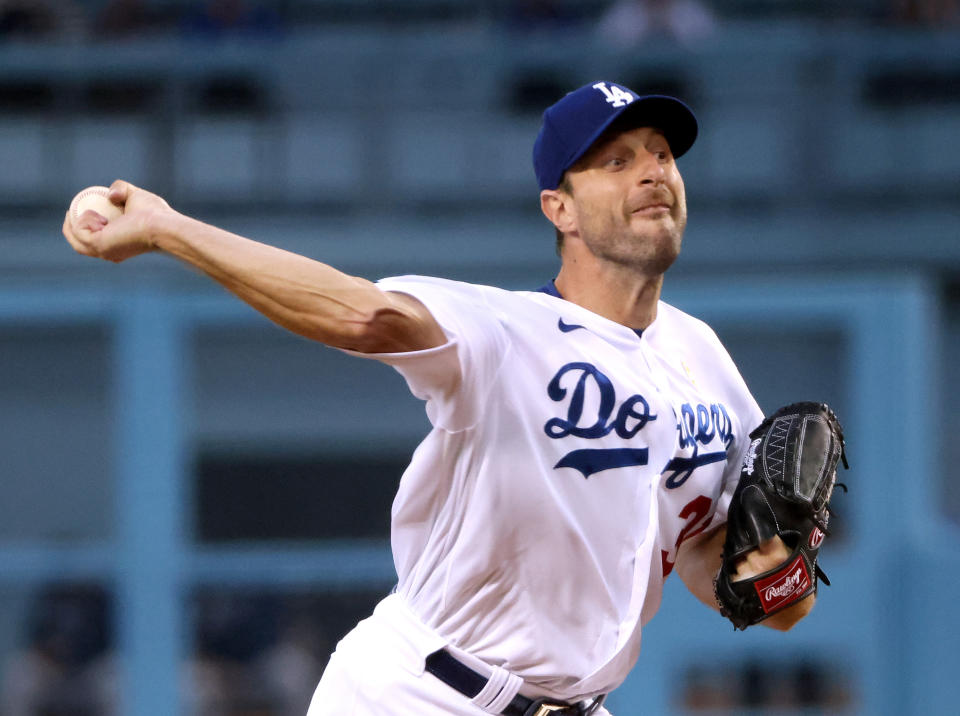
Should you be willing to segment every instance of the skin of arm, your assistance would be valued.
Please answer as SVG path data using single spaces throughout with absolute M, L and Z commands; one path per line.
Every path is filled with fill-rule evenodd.
M 702 534 L 688 540 L 681 545 L 677 555 L 676 570 L 687 588 L 702 602 L 713 609 L 719 611 L 715 596 L 713 582 L 721 566 L 721 558 L 726 532 L 725 525 L 713 531 Z M 774 537 L 746 555 L 737 566 L 736 581 L 760 574 L 777 566 L 789 557 L 790 551 L 779 537 Z M 792 606 L 767 618 L 760 624 L 781 631 L 787 631 L 812 611 L 815 601 L 815 594 L 811 594 Z
M 442 345 L 446 340 L 442 330 L 424 306 L 410 295 L 382 291 L 371 282 L 346 274 L 320 262 L 231 233 L 176 212 L 161 197 L 118 180 L 110 187 L 110 201 L 124 208 L 124 215 L 110 222 L 94 212 L 85 212 L 74 226 L 66 217 L 62 233 L 74 249 L 81 254 L 118 263 L 148 252 L 161 251 L 195 267 L 279 325 L 295 333 L 331 346 L 369 353 L 414 351 Z

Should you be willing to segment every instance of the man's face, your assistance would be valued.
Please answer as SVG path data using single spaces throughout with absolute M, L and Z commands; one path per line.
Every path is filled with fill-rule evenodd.
M 655 128 L 643 127 L 610 134 L 600 139 L 568 172 L 575 229 L 573 233 L 579 236 L 596 258 L 639 268 L 649 274 L 662 274 L 673 262 L 679 253 L 687 216 L 684 185 L 665 137 Z

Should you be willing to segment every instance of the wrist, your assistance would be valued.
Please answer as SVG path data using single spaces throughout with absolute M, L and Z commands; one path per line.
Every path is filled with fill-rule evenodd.
M 173 246 L 177 244 L 186 233 L 186 228 L 189 218 L 167 206 L 152 212 L 146 217 L 143 235 L 151 249 L 167 252 L 172 252 Z

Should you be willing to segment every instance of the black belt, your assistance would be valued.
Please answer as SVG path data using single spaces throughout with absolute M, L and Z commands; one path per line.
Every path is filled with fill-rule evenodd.
M 441 649 L 431 654 L 426 658 L 425 667 L 427 671 L 468 698 L 473 699 L 486 686 L 488 679 L 461 662 L 445 650 Z M 598 699 L 586 709 L 578 704 L 566 704 L 543 699 L 532 700 L 521 695 L 517 694 L 501 712 L 505 716 L 588 716 L 603 702 L 603 696 Z

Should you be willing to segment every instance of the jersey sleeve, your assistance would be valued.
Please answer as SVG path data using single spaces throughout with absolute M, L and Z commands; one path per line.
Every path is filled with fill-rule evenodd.
M 344 352 L 382 362 L 393 367 L 403 376 L 414 396 L 425 401 L 428 418 L 433 426 L 452 432 L 468 429 L 478 420 L 490 389 L 508 352 L 509 342 L 507 334 L 495 311 L 488 304 L 485 287 L 442 279 L 414 276 L 383 278 L 376 283 L 381 290 L 405 293 L 419 300 L 427 308 L 443 330 L 447 340 L 443 345 L 425 350 L 396 353 L 367 354 L 350 351 Z

